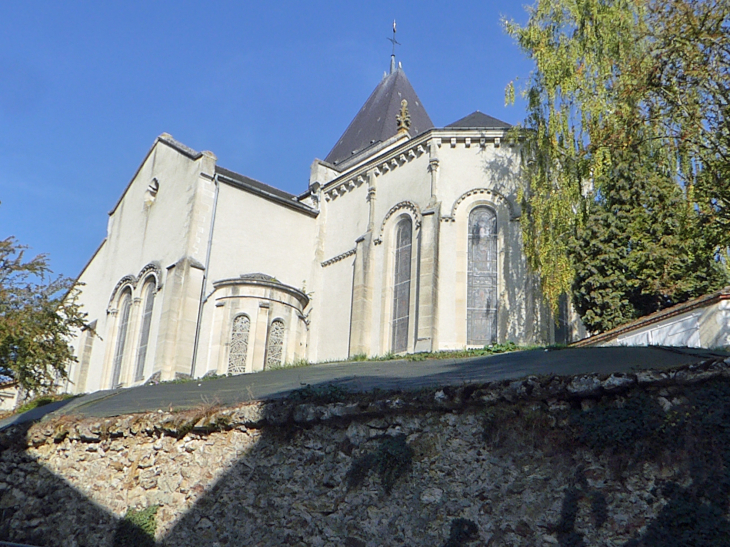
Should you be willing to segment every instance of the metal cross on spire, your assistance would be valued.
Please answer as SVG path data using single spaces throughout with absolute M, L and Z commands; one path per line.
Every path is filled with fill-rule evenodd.
M 393 24 L 393 34 L 392 38 L 386 38 L 387 40 L 391 42 L 393 46 L 392 49 L 392 56 L 396 55 L 395 54 L 395 46 L 397 45 L 401 45 L 400 43 L 396 41 L 396 22 L 394 19 Z

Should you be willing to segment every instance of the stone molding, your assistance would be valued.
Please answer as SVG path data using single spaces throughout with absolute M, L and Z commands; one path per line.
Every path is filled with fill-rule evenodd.
M 506 205 L 510 214 L 510 220 L 514 221 L 518 219 L 520 215 L 513 203 L 506 197 L 497 191 L 486 188 L 475 188 L 464 193 L 456 200 L 452 206 L 450 216 L 443 216 L 441 220 L 444 222 L 455 222 L 455 218 L 457 210 L 462 203 L 468 198 L 475 195 L 482 195 L 487 198 L 492 200 L 496 205 Z
M 237 278 L 231 278 L 214 281 L 213 286 L 216 291 L 227 286 L 244 286 L 246 285 L 263 287 L 280 291 L 293 297 L 300 302 L 303 310 L 309 304 L 309 297 L 302 291 L 294 287 L 285 284 L 266 274 L 243 274 Z M 255 296 L 263 300 L 274 300 L 271 298 L 267 298 Z M 227 296 L 226 298 L 234 298 L 237 296 Z
M 368 162 L 363 168 L 335 183 L 324 191 L 325 201 L 331 201 L 362 185 L 366 181 L 367 173 L 371 168 L 376 177 L 382 175 L 399 167 L 423 155 L 426 151 L 425 143 L 418 143 L 404 149 L 399 149 L 374 162 Z
M 129 274 L 121 278 L 115 286 L 110 297 L 107 308 L 107 314 L 111 310 L 112 304 L 121 290 L 126 286 L 130 286 L 133 292 L 137 287 L 140 281 L 144 281 L 151 273 L 155 278 L 156 288 L 156 292 L 159 292 L 162 288 L 162 274 L 160 265 L 157 261 L 149 263 L 142 268 L 137 276 Z
M 356 252 L 356 247 L 329 259 L 321 262 L 321 267 L 326 267 L 336 263 L 346 258 L 355 254 Z
M 413 202 L 409 201 L 401 201 L 392 207 L 386 214 L 381 224 L 378 237 L 373 240 L 374 245 L 378 245 L 382 243 L 382 236 L 388 221 L 397 211 L 404 209 L 411 212 L 414 222 L 414 229 L 416 230 L 420 229 L 422 215 L 419 206 Z

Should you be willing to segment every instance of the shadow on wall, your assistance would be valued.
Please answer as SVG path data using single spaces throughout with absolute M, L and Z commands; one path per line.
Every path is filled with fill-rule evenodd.
M 520 172 L 520 158 L 514 154 L 512 148 L 508 148 L 509 153 L 498 151 L 488 159 L 485 159 L 483 165 L 483 172 L 489 184 L 489 188 L 498 192 L 511 201 L 510 205 L 510 209 L 514 209 L 515 213 L 519 212 L 520 204 L 513 201 L 517 197 L 515 196 L 516 188 L 507 187 L 507 183 L 515 181 L 515 174 Z M 486 149 L 481 150 L 482 154 Z
M 14 426 L 13 435 L 4 437 L 0 457 L 0 540 L 27 543 L 37 545 L 62 545 L 72 547 L 78 545 L 108 545 L 119 520 L 106 510 L 90 500 L 67 482 L 50 471 L 23 449 L 30 423 Z M 103 481 L 103 475 L 89 479 Z
M 290 393 L 286 401 L 265 406 L 259 423 L 278 424 L 257 428 L 229 427 L 210 414 L 211 432 L 193 428 L 202 414 L 168 423 L 138 426 L 140 441 L 108 428 L 101 438 L 89 432 L 71 444 L 59 424 L 44 438 L 24 425 L 4 439 L 0 459 L 0 539 L 39 545 L 153 546 L 147 523 L 157 518 L 159 544 L 180 547 L 198 545 L 303 545 L 365 547 L 388 545 L 456 546 L 494 542 L 516 545 L 545 545 L 547 535 L 564 547 L 594 544 L 610 532 L 625 545 L 705 545 L 691 540 L 699 532 L 710 535 L 718 546 L 730 544 L 730 528 L 723 513 L 730 491 L 730 383 L 725 379 L 714 380 L 683 394 L 669 387 L 663 400 L 675 411 L 665 410 L 653 398 L 627 391 L 585 404 L 576 398 L 551 408 L 538 397 L 523 404 L 514 401 L 527 392 L 549 391 L 556 381 L 554 377 L 503 383 L 500 393 L 513 395 L 488 408 L 474 385 L 404 393 L 353 395 L 337 385 L 323 383 Z M 603 451 L 637 446 L 693 430 L 702 441 L 687 475 L 646 472 L 644 453 L 634 454 L 614 477 L 601 458 Z M 102 508 L 40 461 L 54 451 L 55 468 L 69 477 L 76 468 L 91 490 L 105 490 L 113 511 Z M 558 444 L 547 446 L 540 426 L 551 432 L 553 420 L 575 428 L 583 450 L 563 451 Z M 130 508 L 155 507 L 146 518 L 119 518 Z M 405 402 L 422 401 L 428 412 L 402 412 Z M 625 480 L 642 496 L 641 500 L 626 497 Z M 686 417 L 683 404 L 697 407 L 697 419 Z M 516 434 L 522 436 L 512 444 L 497 441 Z M 331 412 L 327 422 L 318 421 L 324 411 Z M 455 371 L 476 364 L 455 365 Z M 347 408 L 359 411 L 348 418 Z M 692 523 L 679 517 L 692 514 Z M 32 456 L 25 447 L 35 445 Z

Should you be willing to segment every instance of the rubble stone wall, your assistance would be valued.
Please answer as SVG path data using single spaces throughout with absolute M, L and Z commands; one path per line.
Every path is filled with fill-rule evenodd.
M 155 413 L 94 420 L 66 417 L 2 433 L 0 461 L 0 539 L 37 545 L 82 546 L 154 545 L 294 545 L 362 547 L 388 545 L 456 546 L 461 545 L 649 545 L 663 534 L 677 534 L 669 513 L 674 510 L 705 515 L 710 537 L 730 532 L 727 510 L 730 486 L 710 497 L 698 491 L 727 478 L 724 458 L 730 450 L 715 444 L 699 471 L 686 444 L 653 451 L 636 449 L 650 434 L 677 437 L 705 425 L 687 421 L 694 402 L 730 391 L 730 363 L 718 360 L 669 372 L 653 371 L 611 376 L 531 377 L 518 381 L 390 394 L 350 394 L 328 387 L 307 388 L 284 401 L 248 404 L 234 409 L 201 408 L 179 413 Z M 122 518 L 131 511 L 157 506 L 155 539 L 132 540 Z M 621 421 L 630 410 L 652 427 Z M 717 427 L 730 415 L 720 399 Z M 603 425 L 602 415 L 614 420 Z

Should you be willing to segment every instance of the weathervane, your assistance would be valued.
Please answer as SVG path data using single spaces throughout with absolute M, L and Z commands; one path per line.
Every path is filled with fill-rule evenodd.
M 386 39 L 392 43 L 391 65 L 390 67 L 390 71 L 392 74 L 395 70 L 395 45 L 401 45 L 396 39 L 396 22 L 394 19 L 393 24 L 393 34 L 392 38 L 388 38 Z

